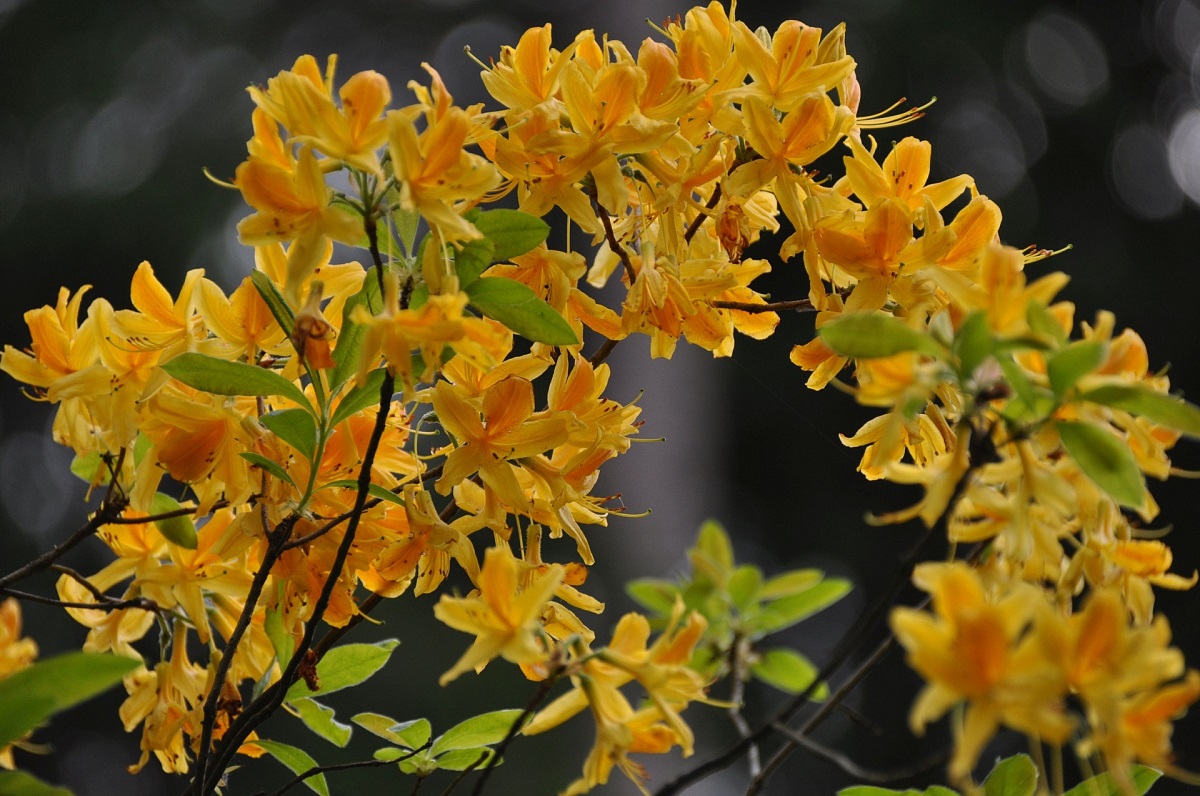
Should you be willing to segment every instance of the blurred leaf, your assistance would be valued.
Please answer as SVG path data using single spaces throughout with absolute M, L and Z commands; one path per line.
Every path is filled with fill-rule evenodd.
M 524 712 L 518 708 L 491 712 L 470 718 L 456 725 L 438 738 L 433 744 L 430 751 L 432 755 L 436 756 L 449 750 L 466 749 L 498 743 L 506 736 L 514 724 Z
M 935 357 L 944 356 L 945 352 L 941 345 L 926 333 L 910 327 L 902 320 L 886 314 L 873 312 L 843 315 L 818 329 L 818 334 L 833 350 L 842 355 L 858 359 L 883 358 L 910 351 L 915 351 Z
M 67 788 L 48 784 L 28 773 L 23 771 L 12 771 L 0 770 L 0 794 L 7 796 L 72 796 L 72 792 Z
M 1030 329 L 1036 333 L 1050 338 L 1059 343 L 1064 343 L 1066 339 L 1066 334 L 1057 319 L 1045 304 L 1039 301 L 1033 300 L 1028 303 L 1026 319 Z
M 727 589 L 734 606 L 743 612 L 751 606 L 759 595 L 763 582 L 762 572 L 758 567 L 748 564 L 736 567 L 728 580 Z
M 339 747 L 345 747 L 349 741 L 352 733 L 351 727 L 334 719 L 335 711 L 331 708 L 321 704 L 311 699 L 300 699 L 289 703 L 300 719 L 310 730 Z
M 391 214 L 391 219 L 394 226 L 396 237 L 409 255 L 413 252 L 420 219 L 420 215 L 415 209 L 411 210 L 398 206 Z M 398 192 L 391 188 L 388 193 L 389 202 L 398 205 Z
M 1115 781 L 1111 773 L 1106 772 L 1090 778 L 1064 793 L 1063 796 L 1123 796 L 1121 789 Z M 1162 775 L 1160 771 L 1144 765 L 1136 764 L 1132 766 L 1132 778 L 1136 794 L 1140 796 L 1148 792 Z
M 1056 397 L 1061 398 L 1079 379 L 1098 368 L 1104 361 L 1107 355 L 1107 345 L 1099 341 L 1076 341 L 1062 349 L 1049 358 L 1046 365 L 1050 386 Z
M 747 621 L 747 627 L 758 636 L 770 634 L 794 625 L 839 600 L 850 590 L 851 586 L 847 580 L 834 578 L 825 580 L 805 591 L 764 604 L 761 613 Z
M 1025 754 L 1018 754 L 996 763 L 984 782 L 984 796 L 1034 796 L 1037 789 L 1038 771 L 1031 758 Z
M 115 655 L 75 652 L 44 659 L 10 675 L 0 682 L 0 749 L 19 739 L 58 712 L 94 697 L 120 682 L 123 677 L 140 666 L 140 661 Z
M 520 211 L 508 209 L 496 209 L 481 212 L 473 223 L 494 245 L 493 261 L 506 261 L 532 250 L 548 238 L 550 226 L 540 218 Z
M 292 684 L 284 698 L 288 702 L 330 693 L 354 686 L 368 679 L 385 665 L 399 641 L 391 639 L 371 644 L 347 644 L 331 649 L 317 665 L 317 672 L 319 688 L 311 692 L 303 679 Z
M 260 739 L 255 742 L 295 774 L 299 775 L 313 768 L 318 766 L 315 760 L 304 750 L 280 742 Z M 329 790 L 324 774 L 320 773 L 303 780 L 304 784 L 310 789 L 323 796 L 329 796 Z
M 271 370 L 244 363 L 223 360 L 203 354 L 189 352 L 180 354 L 160 366 L 171 376 L 190 387 L 213 394 L 231 396 L 284 396 L 299 406 L 311 409 L 311 405 L 301 390 L 291 381 Z
M 514 280 L 501 277 L 481 277 L 465 287 L 471 304 L 485 315 L 503 324 L 513 331 L 532 341 L 553 345 L 577 345 L 579 341 L 567 321 L 525 285 Z
M 688 552 L 695 571 L 723 587 L 734 566 L 734 555 L 729 537 L 723 526 L 715 520 L 708 520 L 700 528 L 695 546 Z
M 644 607 L 661 615 L 670 615 L 679 592 L 679 588 L 673 582 L 662 579 L 650 578 L 643 578 L 630 581 L 626 585 L 626 591 L 629 596 Z
M 379 368 L 369 372 L 363 384 L 354 386 L 340 400 L 330 422 L 330 428 L 334 428 L 343 421 L 363 410 L 380 404 L 380 392 L 386 373 L 386 368 Z
M 1200 407 L 1170 395 L 1139 386 L 1113 384 L 1090 390 L 1080 395 L 1080 399 L 1139 415 L 1156 424 L 1176 430 L 1195 438 L 1200 438 Z
M 1136 509 L 1144 505 L 1146 497 L 1144 480 L 1131 451 L 1124 442 L 1111 433 L 1091 423 L 1060 421 L 1055 424 L 1067 452 L 1089 478 L 1121 505 Z
M 837 796 L 922 796 L 920 791 L 913 789 L 908 789 L 903 791 L 872 786 L 854 786 L 842 789 L 837 792 Z
M 198 545 L 198 537 L 194 521 L 191 515 L 184 515 L 156 520 L 155 525 L 163 537 L 180 547 L 194 551 Z M 168 495 L 158 492 L 153 498 L 151 508 L 151 515 L 157 515 L 179 510 L 183 508 L 180 503 Z
M 398 723 L 392 718 L 379 714 L 366 712 L 355 715 L 351 720 L 368 731 L 378 736 L 410 749 L 416 749 L 424 746 L 431 736 L 431 726 L 429 720 L 422 718 Z
M 818 669 L 804 656 L 793 650 L 784 647 L 765 651 L 751 669 L 756 678 L 782 691 L 793 694 L 801 694 L 807 690 L 818 674 Z M 810 697 L 814 701 L 820 701 L 828 698 L 828 686 L 823 683 L 814 689 Z
M 294 328 L 294 312 L 276 285 L 264 271 L 256 269 L 250 275 L 252 283 L 284 333 L 290 337 Z
M 824 577 L 824 572 L 817 569 L 802 569 L 800 570 L 793 570 L 768 579 L 762 587 L 759 594 L 760 599 L 766 600 L 789 596 L 805 591 L 820 582 Z
M 994 338 L 985 312 L 977 311 L 968 316 L 959 327 L 954 343 L 955 350 L 959 360 L 959 376 L 964 380 L 970 379 L 980 364 L 993 354 L 994 346 Z
M 308 411 L 298 408 L 293 408 L 269 412 L 262 415 L 260 419 L 264 426 L 302 455 L 311 463 L 315 454 L 317 439 L 316 421 Z

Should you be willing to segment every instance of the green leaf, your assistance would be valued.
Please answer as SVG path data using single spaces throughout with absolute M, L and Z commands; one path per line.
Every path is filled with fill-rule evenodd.
M 567 321 L 525 285 L 514 280 L 500 277 L 481 277 L 464 288 L 470 298 L 470 303 L 488 317 L 498 321 L 513 331 L 532 341 L 553 345 L 576 345 L 579 341 Z
M 843 315 L 818 329 L 818 334 L 833 350 L 842 355 L 858 359 L 883 358 L 910 351 L 915 351 L 937 357 L 943 356 L 945 352 L 941 345 L 926 333 L 911 327 L 901 319 L 882 313 L 871 312 Z
M 337 343 L 332 353 L 335 364 L 330 380 L 330 389 L 336 391 L 359 370 L 366 329 L 351 318 L 357 307 L 362 306 L 374 316 L 383 310 L 383 300 L 378 277 L 374 270 L 368 270 L 359 291 L 346 300 L 343 306 L 342 323 L 338 334 Z
M 7 796 L 72 796 L 72 792 L 67 788 L 48 784 L 28 773 L 23 771 L 10 771 L 0 770 L 0 794 Z
M 673 608 L 676 598 L 679 594 L 679 589 L 673 582 L 661 579 L 651 578 L 644 578 L 630 581 L 626 585 L 626 593 L 643 607 L 662 615 L 669 615 Z
M 984 782 L 984 796 L 1034 796 L 1037 789 L 1038 774 L 1036 765 L 1027 754 L 1019 754 L 997 762 Z
M 971 378 L 978 366 L 994 353 L 994 338 L 985 312 L 979 311 L 968 316 L 961 325 L 955 338 L 954 347 L 958 357 L 960 378 L 965 381 Z
M 315 454 L 317 439 L 316 421 L 306 409 L 292 408 L 266 413 L 260 417 L 261 423 L 267 428 L 311 462 Z
M 378 406 L 380 402 L 380 392 L 386 373 L 386 369 L 379 368 L 370 372 L 362 385 L 357 385 L 349 390 L 341 399 L 332 416 L 330 423 L 331 428 L 335 427 L 346 419 L 363 410 L 373 406 Z
M 77 455 L 73 458 L 69 468 L 71 473 L 90 485 L 107 485 L 111 479 L 111 474 L 102 454 L 98 451 L 92 451 L 83 456 Z
M 317 665 L 318 689 L 311 692 L 303 680 L 293 683 L 284 698 L 288 702 L 335 692 L 364 682 L 385 665 L 399 641 L 390 639 L 371 644 L 361 643 L 344 645 L 331 649 Z
M 1066 792 L 1062 796 L 1123 796 L 1122 792 L 1110 772 L 1105 772 L 1084 781 Z M 1162 775 L 1160 771 L 1144 765 L 1134 764 L 1131 771 L 1135 792 L 1139 796 L 1146 794 Z
M 254 465 L 261 468 L 280 480 L 295 487 L 295 485 L 289 474 L 285 471 L 281 465 L 259 454 L 251 452 L 241 452 L 239 455 Z
M 462 242 L 459 249 L 452 249 L 455 269 L 461 290 L 476 281 L 495 259 L 493 242 L 485 238 Z
M 400 506 L 404 506 L 404 500 L 395 493 L 377 484 L 369 484 L 368 491 L 371 496 Z M 358 489 L 358 483 L 356 480 L 348 479 L 341 479 L 336 481 L 331 482 L 321 485 L 320 489 L 332 487 Z
M 1194 438 L 1200 438 L 1200 407 L 1170 395 L 1139 386 L 1113 384 L 1090 390 L 1080 395 L 1080 399 L 1139 415 L 1156 424 L 1176 430 Z
M 280 742 L 260 739 L 255 742 L 294 773 L 298 775 L 318 766 L 315 760 L 304 750 Z M 323 773 L 319 773 L 302 781 L 310 789 L 323 796 L 329 796 L 328 784 Z
M 497 209 L 481 212 L 474 222 L 475 227 L 494 245 L 493 261 L 506 261 L 532 250 L 548 238 L 550 226 L 540 218 L 520 211 L 508 209 Z
M 351 727 L 334 719 L 335 711 L 331 708 L 321 704 L 311 699 L 299 699 L 289 704 L 300 719 L 310 730 L 339 747 L 345 747 L 349 741 L 352 733 Z
M 161 366 L 171 376 L 187 385 L 199 390 L 213 394 L 232 396 L 268 396 L 277 395 L 286 397 L 301 407 L 312 408 L 301 390 L 291 381 L 271 370 L 244 363 L 223 360 L 203 354 L 187 352 L 178 355 Z
M 280 670 L 286 669 L 288 664 L 293 656 L 295 648 L 295 641 L 291 634 L 286 632 L 282 624 L 282 604 L 265 611 L 264 629 L 273 647 Z M 281 593 L 284 584 L 280 584 Z
M 467 719 L 448 730 L 433 743 L 430 752 L 435 756 L 450 750 L 475 748 L 500 742 L 508 733 L 514 724 L 521 716 L 523 711 L 519 709 L 510 709 L 486 713 Z
M 455 771 L 464 771 L 468 769 L 475 769 L 487 764 L 496 752 L 492 749 L 487 747 L 471 747 L 469 748 L 457 749 L 436 757 L 436 764 L 439 769 Z M 494 765 L 499 765 L 504 761 L 500 760 Z
M 909 789 L 903 791 L 872 786 L 854 786 L 837 791 L 837 796 L 922 796 L 921 792 L 914 789 Z
M 47 720 L 53 714 L 89 699 L 117 684 L 127 674 L 142 665 L 138 660 L 107 654 L 75 652 L 44 659 L 3 679 L 0 683 L 0 748 L 7 746 Z
M 923 796 L 960 796 L 960 794 L 956 791 L 947 787 L 934 785 L 925 790 Z
M 367 712 L 355 715 L 351 720 L 371 733 L 411 750 L 422 747 L 429 741 L 431 734 L 431 726 L 429 721 L 423 718 L 404 722 L 397 722 L 392 718 L 379 714 Z
M 165 519 L 156 520 L 155 524 L 160 533 L 171 542 L 186 549 L 195 550 L 198 544 L 198 538 L 194 521 L 191 515 L 182 515 Z M 155 494 L 152 502 L 151 511 L 152 515 L 162 514 L 182 509 L 181 504 L 173 498 L 160 492 Z
M 810 589 L 824 578 L 824 572 L 817 569 L 801 569 L 790 571 L 768 579 L 759 592 L 759 598 L 763 600 L 769 600 L 793 595 Z
M 1067 452 L 1091 480 L 1121 505 L 1136 509 L 1144 505 L 1146 499 L 1145 482 L 1132 453 L 1124 442 L 1111 433 L 1091 423 L 1059 421 L 1055 424 Z
M 250 274 L 251 281 L 278 324 L 286 335 L 290 336 L 293 332 L 295 320 L 294 312 L 276 285 L 265 272 L 256 269 Z
M 390 214 L 397 238 L 408 254 L 413 252 L 420 219 L 420 215 L 414 208 L 412 211 L 399 206 Z M 389 203 L 397 203 L 398 196 L 394 189 L 389 192 Z
M 707 520 L 700 528 L 695 546 L 688 553 L 695 571 L 717 584 L 725 584 L 734 566 L 734 555 L 730 539 L 723 526 L 715 520 Z
M 1049 338 L 1061 344 L 1066 341 L 1066 334 L 1056 318 L 1050 311 L 1046 304 L 1036 301 L 1030 301 L 1027 307 L 1027 322 L 1031 330 L 1038 334 Z
M 787 693 L 796 694 L 804 693 L 816 678 L 819 670 L 806 657 L 790 649 L 778 648 L 764 652 L 756 663 L 752 665 L 751 670 L 755 677 L 764 682 Z M 828 686 L 822 682 L 809 697 L 815 701 L 825 700 L 828 695 Z
M 851 585 L 847 580 L 834 578 L 825 580 L 805 591 L 769 602 L 764 605 L 760 614 L 747 622 L 748 626 L 760 636 L 772 633 L 794 625 L 839 600 L 850 590 Z
M 734 606 L 743 611 L 750 607 L 759 595 L 763 582 L 762 572 L 758 567 L 749 564 L 736 567 L 728 580 L 727 589 Z
M 1050 386 L 1056 397 L 1061 398 L 1079 379 L 1098 368 L 1104 361 L 1107 355 L 1107 345 L 1099 341 L 1076 341 L 1062 349 L 1048 359 L 1046 366 Z

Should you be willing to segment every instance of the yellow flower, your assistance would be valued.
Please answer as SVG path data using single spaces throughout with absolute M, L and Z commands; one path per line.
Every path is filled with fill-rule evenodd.
M 387 138 L 402 208 L 419 213 L 444 243 L 480 238 L 482 234 L 459 214 L 474 204 L 500 184 L 500 176 L 495 167 L 482 156 L 469 153 L 464 149 L 472 135 L 472 120 L 466 111 L 450 104 L 451 98 L 436 71 L 425 64 L 433 79 L 432 106 L 416 106 L 387 114 Z M 416 122 L 423 110 L 427 127 L 418 134 Z
M 983 747 L 1003 723 L 1028 734 L 1061 744 L 1068 738 L 1073 726 L 1060 704 L 1065 688 L 1061 672 L 1045 654 L 1044 646 L 1034 632 L 1026 632 L 1042 599 L 1036 589 L 1019 583 L 997 598 L 990 598 L 977 572 L 964 563 L 922 564 L 914 572 L 914 583 L 933 595 L 933 615 L 906 608 L 892 609 L 891 624 L 897 638 L 908 652 L 908 662 L 928 682 L 910 712 L 910 724 L 916 734 L 959 702 L 968 702 L 961 729 L 956 732 L 956 749 L 950 764 L 950 775 L 959 782 L 969 776 Z
M 480 409 L 460 395 L 454 387 L 445 382 L 439 382 L 433 389 L 432 403 L 442 425 L 459 443 L 448 455 L 443 466 L 443 473 L 436 485 L 439 492 L 446 495 L 455 485 L 477 472 L 486 487 L 508 506 L 518 508 L 527 506 L 529 501 L 513 471 L 515 460 L 534 457 L 568 441 L 572 420 L 570 413 L 549 411 L 534 413 L 533 385 L 526 379 L 512 376 L 487 389 Z
M 257 106 L 286 128 L 292 136 L 288 141 L 306 145 L 358 169 L 376 174 L 382 174 L 376 151 L 383 146 L 386 134 L 382 113 L 391 100 L 390 88 L 386 79 L 375 71 L 356 73 L 340 88 L 341 109 L 332 100 L 332 79 L 337 56 L 330 56 L 324 79 L 312 55 L 302 55 L 295 63 L 291 71 L 283 71 L 268 81 L 268 88 L 252 87 L 248 89 Z
M 770 49 L 740 20 L 733 23 L 732 30 L 735 43 L 735 54 L 749 72 L 753 81 L 749 87 L 730 92 L 727 97 L 737 100 L 754 95 L 784 112 L 792 111 L 811 94 L 825 92 L 835 87 L 852 74 L 856 62 L 847 54 L 827 61 L 822 61 L 821 30 L 794 20 L 785 21 L 772 36 Z
M 0 681 L 5 678 L 29 666 L 37 656 L 38 648 L 35 642 L 28 638 L 21 638 L 21 612 L 19 604 L 15 598 L 9 598 L 0 603 Z M 12 745 L 0 748 L 0 769 L 13 769 Z
M 548 654 L 541 640 L 542 629 L 540 619 L 545 605 L 561 582 L 564 574 L 562 567 L 555 565 L 534 574 L 523 589 L 519 589 L 518 563 L 507 548 L 495 547 L 487 550 L 479 578 L 477 591 L 464 598 L 442 597 L 434 609 L 435 616 L 450 627 L 476 636 L 475 642 L 451 669 L 440 677 L 439 682 L 442 686 L 469 670 L 481 671 L 492 659 L 498 656 L 517 664 L 535 663 L 544 659 Z

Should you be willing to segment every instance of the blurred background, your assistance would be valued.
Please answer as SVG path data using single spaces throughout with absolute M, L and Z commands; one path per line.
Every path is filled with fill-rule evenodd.
M 587 27 L 635 46 L 652 32 L 642 20 L 672 17 L 690 6 L 667 0 L 367 0 L 333 3 L 304 0 L 129 0 L 118 4 L 52 0 L 0 1 L 0 168 L 0 342 L 22 347 L 30 341 L 21 313 L 54 300 L 58 287 L 86 284 L 121 307 L 136 264 L 147 259 L 171 291 L 196 267 L 230 289 L 252 266 L 252 253 L 236 243 L 235 223 L 248 212 L 237 194 L 207 182 L 201 169 L 229 178 L 244 156 L 252 104 L 244 89 L 290 67 L 299 54 L 340 54 L 339 82 L 365 68 L 389 77 L 397 106 L 412 101 L 405 87 L 424 60 L 438 68 L 459 104 L 488 100 L 464 45 L 486 61 L 531 26 L 552 22 L 558 47 Z M 1079 321 L 1107 308 L 1146 339 L 1154 368 L 1175 365 L 1173 385 L 1200 401 L 1200 212 L 1200 4 L 1195 0 L 961 3 L 926 0 L 740 3 L 737 14 L 753 28 L 795 18 L 827 29 L 845 20 L 868 114 L 906 96 L 912 105 L 938 97 L 924 120 L 879 134 L 881 145 L 911 134 L 933 141 L 935 181 L 967 171 L 1004 210 L 1004 242 L 1073 250 L 1029 271 L 1067 270 Z M 614 353 L 612 397 L 627 402 L 643 389 L 644 434 L 667 442 L 639 446 L 606 470 L 600 492 L 622 491 L 627 507 L 655 513 L 590 532 L 599 564 L 589 590 L 609 604 L 598 637 L 632 606 L 620 585 L 630 577 L 676 575 L 700 521 L 714 516 L 729 528 L 739 559 L 759 563 L 769 573 L 814 565 L 855 582 L 855 591 L 828 613 L 788 631 L 786 639 L 819 663 L 880 589 L 919 532 L 913 527 L 870 528 L 861 515 L 909 505 L 916 493 L 865 482 L 855 471 L 858 455 L 837 443 L 870 416 L 842 395 L 808 393 L 787 352 L 811 336 L 812 317 L 795 316 L 764 344 L 741 338 L 730 361 L 682 345 L 672 362 L 649 362 L 646 340 L 625 341 Z M 442 689 L 430 686 L 470 641 L 432 622 L 429 598 L 390 605 L 384 627 L 356 630 L 355 641 L 396 635 L 404 641 L 383 674 L 334 703 L 342 719 L 367 708 L 403 719 L 429 717 L 437 733 L 474 711 L 522 706 L 531 690 L 513 668 L 500 663 Z M 0 570 L 9 571 L 56 542 L 85 519 L 84 486 L 66 471 L 71 455 L 50 441 L 51 407 L 27 401 L 15 381 L 0 384 Z M 136 737 L 121 732 L 117 693 L 57 718 L 39 737 L 53 742 L 54 756 L 20 762 L 79 794 L 159 794 L 183 788 L 149 766 L 136 778 L 124 772 L 138 757 Z M 871 726 L 835 716 L 817 736 L 869 767 L 897 767 L 944 752 L 949 742 L 943 721 L 918 741 L 904 727 L 919 681 L 895 654 L 850 699 Z M 516 743 L 488 789 L 493 794 L 552 794 L 574 778 L 593 739 L 590 719 L 582 717 L 563 731 Z M 1153 485 L 1182 575 L 1200 567 L 1195 481 Z M 735 735 L 720 711 L 696 706 L 687 714 L 703 740 L 694 759 L 650 762 L 657 783 L 725 748 Z M 830 794 L 849 780 L 825 762 L 797 753 L 768 792 Z M 46 655 L 77 648 L 86 633 L 59 610 L 25 604 L 26 625 Z M 1159 602 L 1192 666 L 1200 663 L 1200 623 L 1196 593 L 1162 593 Z M 280 716 L 262 734 L 306 746 L 322 764 L 369 757 L 369 745 L 337 750 Z M 291 777 L 278 763 L 264 759 L 235 773 L 230 793 L 273 791 Z M 335 792 L 406 791 L 410 786 L 388 769 L 331 776 Z M 1200 716 L 1179 722 L 1175 744 L 1182 766 L 1200 771 Z M 746 776 L 739 765 L 689 791 L 696 794 L 734 794 Z M 802 295 L 795 262 L 771 275 L 770 288 L 778 298 Z M 774 710 L 784 696 L 752 688 L 746 709 L 752 723 Z M 107 561 L 98 541 L 73 552 L 70 565 L 92 573 Z M 1196 444 L 1181 443 L 1176 465 L 1200 470 Z M 985 756 L 1023 751 L 1023 742 L 999 741 Z M 1165 782 L 1154 794 L 1195 792 Z M 940 768 L 920 778 L 922 786 L 942 780 Z M 26 585 L 53 594 L 49 578 Z M 633 792 L 617 780 L 607 793 Z

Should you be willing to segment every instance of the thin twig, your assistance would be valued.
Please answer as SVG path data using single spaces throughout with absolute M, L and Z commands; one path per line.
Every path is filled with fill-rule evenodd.
M 846 755 L 834 749 L 827 747 L 786 725 L 774 724 L 775 731 L 811 752 L 816 756 L 826 760 L 858 780 L 871 784 L 885 784 L 912 778 L 940 766 L 949 755 L 945 752 L 933 756 L 905 769 L 877 770 L 861 766 Z
M 605 237 L 610 249 L 619 257 L 625 269 L 628 278 L 631 285 L 636 281 L 637 274 L 628 251 L 616 238 L 608 212 L 598 203 L 596 190 L 594 186 L 589 189 L 589 195 L 592 200 L 594 210 L 604 229 Z
M 456 778 L 442 792 L 441 796 L 449 796 L 465 778 L 469 773 L 479 767 L 488 757 L 487 750 L 481 753 L 479 758 L 460 772 Z M 496 755 L 491 758 L 495 759 Z
M 820 710 L 796 733 L 802 736 L 806 736 L 822 723 L 868 674 L 875 669 L 897 644 L 894 634 L 889 634 L 872 654 L 822 706 Z M 746 796 L 754 796 L 760 792 L 770 777 L 788 757 L 798 744 L 789 734 L 789 738 L 757 775 L 753 777 L 746 791 Z M 930 600 L 927 596 L 917 607 L 918 611 Z M 783 722 L 771 722 L 770 727 L 776 730 Z
M 472 796 L 480 796 L 491 773 L 512 741 L 549 693 L 565 669 L 560 665 L 554 668 L 540 686 L 522 712 L 512 724 L 504 738 L 500 742 L 495 749 L 495 753 L 484 768 L 472 791 Z
M 745 673 L 745 663 L 750 651 L 750 642 L 742 633 L 735 633 L 729 652 L 729 659 L 731 684 L 728 713 L 730 719 L 741 738 L 749 738 L 752 734 L 752 729 L 742 713 L 742 706 L 744 699 Z M 748 769 L 751 777 L 756 777 L 761 770 L 760 751 L 757 744 L 751 743 L 747 752 Z
M 348 770 L 358 768 L 373 768 L 394 764 L 411 757 L 426 749 L 431 744 L 427 743 L 419 748 L 411 751 L 401 757 L 387 760 L 374 759 L 345 763 L 315 766 L 296 776 L 283 787 L 275 792 L 274 796 L 281 796 L 294 787 L 302 783 L 307 779 L 317 775 L 335 771 Z M 256 796 L 266 796 L 264 791 Z
M 87 603 L 64 601 L 5 587 L 0 589 L 0 594 L 7 595 L 22 600 L 64 608 L 97 610 L 106 612 L 133 608 L 153 612 L 163 610 L 155 602 L 146 598 L 132 598 L 124 600 L 114 600 L 110 602 Z

